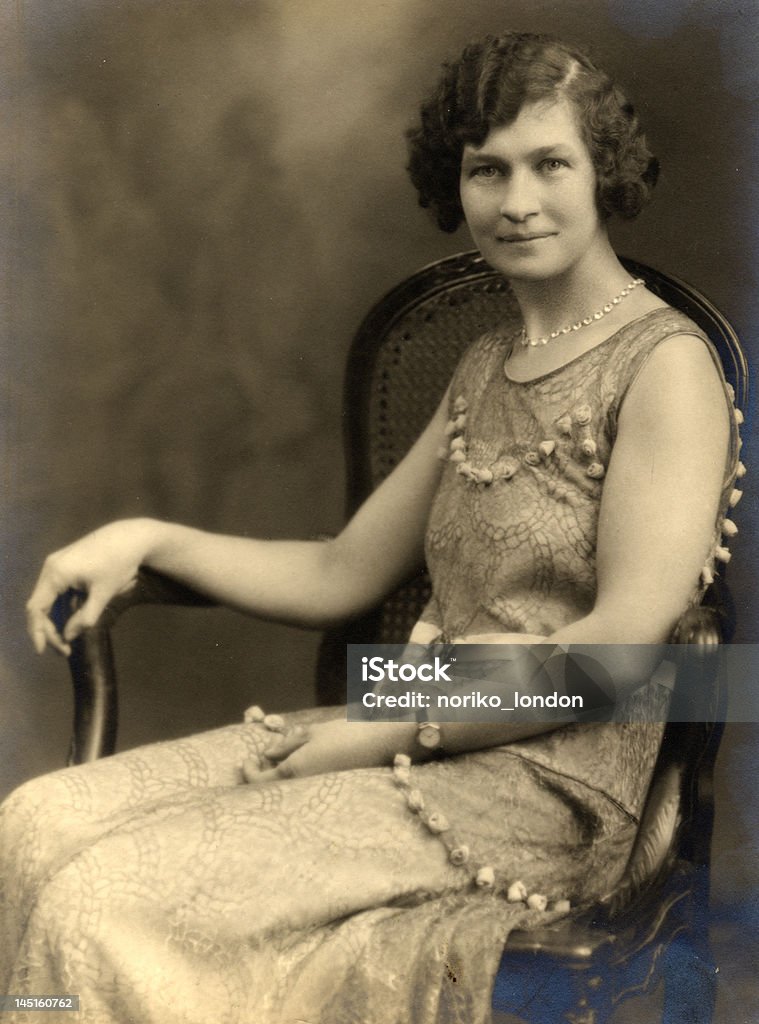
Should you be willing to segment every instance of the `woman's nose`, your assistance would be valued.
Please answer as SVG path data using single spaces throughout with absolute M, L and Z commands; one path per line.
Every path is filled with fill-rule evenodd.
M 529 176 L 523 173 L 513 173 L 503 184 L 503 192 L 501 197 L 500 214 L 514 223 L 522 223 L 538 211 L 538 203 L 534 183 L 530 181 Z

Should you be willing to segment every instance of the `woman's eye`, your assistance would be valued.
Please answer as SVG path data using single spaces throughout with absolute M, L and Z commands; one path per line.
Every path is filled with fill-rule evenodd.
M 496 177 L 499 173 L 498 168 L 493 165 L 482 165 L 475 168 L 472 173 L 474 177 L 489 178 Z
M 540 166 L 544 171 L 555 172 L 568 166 L 567 162 L 559 158 L 550 158 L 543 160 Z

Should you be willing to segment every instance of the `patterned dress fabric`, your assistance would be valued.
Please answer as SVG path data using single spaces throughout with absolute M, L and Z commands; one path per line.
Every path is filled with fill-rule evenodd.
M 182 740 L 146 747 L 30 781 L 11 795 L 0 810 L 0 992 L 80 995 L 80 1014 L 8 1013 L 8 1024 L 78 1020 L 84 1024 L 441 1024 L 489 1022 L 492 984 L 509 930 L 547 923 L 566 912 L 565 898 L 577 905 L 612 890 L 625 867 L 658 748 L 663 695 L 650 683 L 635 722 L 570 726 L 518 743 L 417 765 L 341 772 L 253 787 L 242 784 L 242 761 L 258 757 L 271 734 L 256 719 Z M 507 380 L 502 369 L 509 343 L 495 331 L 478 340 L 465 356 L 454 378 L 447 445 L 452 456 L 431 513 L 427 544 L 434 596 L 422 619 L 449 639 L 492 632 L 545 635 L 589 611 L 595 595 L 594 549 L 600 496 L 624 396 L 656 344 L 675 333 L 700 333 L 677 312 L 662 309 L 637 321 L 562 369 L 526 385 Z M 318 709 L 285 716 L 287 725 L 341 715 L 342 709 Z M 539 900 L 509 902 L 504 896 L 517 880 Z M 725 473 L 724 515 L 737 451 L 733 439 Z

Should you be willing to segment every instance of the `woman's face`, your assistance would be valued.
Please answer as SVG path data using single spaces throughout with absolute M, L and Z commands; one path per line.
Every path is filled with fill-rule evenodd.
M 509 279 L 544 280 L 570 271 L 593 253 L 595 247 L 605 241 L 606 233 L 596 208 L 596 175 L 571 103 L 564 98 L 525 105 L 511 124 L 492 129 L 479 148 L 468 144 L 463 151 L 460 184 L 461 202 L 473 240 L 487 261 Z

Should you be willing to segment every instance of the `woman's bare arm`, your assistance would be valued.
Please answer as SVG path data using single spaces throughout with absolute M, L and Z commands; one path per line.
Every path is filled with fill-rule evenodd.
M 97 619 L 110 599 L 131 585 L 140 566 L 148 566 L 194 588 L 221 603 L 261 617 L 317 628 L 360 613 L 374 604 L 422 560 L 425 523 L 442 468 L 437 453 L 442 440 L 447 413 L 447 396 L 408 455 L 365 503 L 337 538 L 326 541 L 271 541 L 219 535 L 177 524 L 148 519 L 113 522 L 48 557 L 27 606 L 28 630 L 39 652 L 48 644 L 67 655 L 70 641 Z M 88 597 L 81 609 L 69 620 L 61 639 L 48 615 L 56 597 L 71 586 L 86 590 Z
M 546 641 L 553 644 L 602 645 L 598 652 L 620 695 L 650 675 L 660 655 L 653 645 L 649 658 L 646 646 L 666 643 L 689 601 L 712 546 L 719 499 L 724 480 L 729 436 L 729 416 L 724 391 L 708 351 L 697 338 L 682 334 L 659 344 L 625 399 L 619 419 L 618 434 L 606 476 L 600 513 L 597 546 L 598 591 L 594 608 L 587 616 L 553 633 Z M 446 750 L 453 752 L 504 743 L 555 727 L 548 722 L 486 725 L 446 724 Z M 612 645 L 625 645 L 614 652 Z
M 723 388 L 707 349 L 695 336 L 681 335 L 659 344 L 624 400 L 619 419 L 619 429 L 604 489 L 600 513 L 597 548 L 598 594 L 592 614 L 555 635 L 558 642 L 647 644 L 666 642 L 690 600 L 712 548 L 719 500 L 725 476 L 729 436 L 729 413 Z
M 624 400 L 617 437 L 604 486 L 597 545 L 598 597 L 591 613 L 545 639 L 552 644 L 601 645 L 598 654 L 613 681 L 620 696 L 649 676 L 661 654 L 655 646 L 666 641 L 688 602 L 710 551 L 725 469 L 729 427 L 725 394 L 708 352 L 696 338 L 681 335 L 660 344 Z M 260 784 L 278 778 L 390 763 L 393 753 L 402 752 L 419 761 L 430 755 L 418 743 L 415 723 L 340 722 L 314 726 L 302 733 L 272 740 L 269 756 L 280 764 L 265 773 L 251 772 L 250 781 Z M 536 721 L 504 723 L 446 722 L 442 727 L 442 745 L 448 755 L 503 744 L 552 730 L 559 722 Z M 626 645 L 615 653 L 611 645 Z M 519 688 L 529 693 L 529 684 Z

